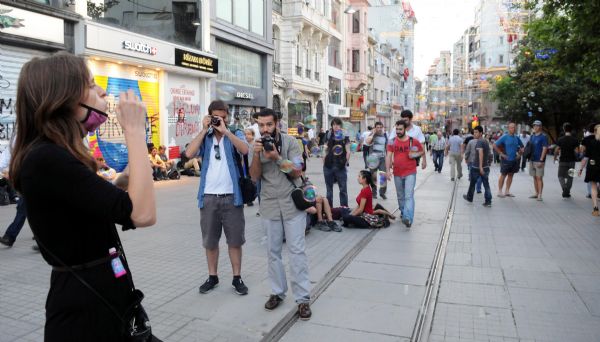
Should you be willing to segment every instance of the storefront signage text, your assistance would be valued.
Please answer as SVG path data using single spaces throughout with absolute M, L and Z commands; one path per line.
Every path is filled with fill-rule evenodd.
M 243 99 L 247 99 L 252 100 L 254 99 L 254 95 L 252 93 L 246 92 L 237 92 L 235 96 L 235 98 Z
M 208 72 L 216 74 L 218 73 L 218 60 L 214 58 L 183 50 L 175 48 L 175 65 L 195 70 Z
M 364 114 L 362 111 L 356 110 L 352 110 L 350 114 L 350 121 L 356 122 L 357 120 L 358 122 L 364 120 Z
M 125 39 L 122 43 L 122 48 L 128 50 L 134 51 L 151 55 L 156 55 L 158 51 L 157 47 L 152 47 L 149 45 L 145 43 L 137 42 L 139 43 L 134 43 L 130 41 L 126 40 Z

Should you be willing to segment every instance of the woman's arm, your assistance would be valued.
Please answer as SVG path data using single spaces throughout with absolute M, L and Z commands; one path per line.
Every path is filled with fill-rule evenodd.
M 358 207 L 355 208 L 351 213 L 351 215 L 356 216 L 357 216 L 361 215 L 364 211 L 364 210 L 366 203 L 366 199 L 364 198 L 362 198 Z
M 117 113 L 117 118 L 123 129 L 128 150 L 129 160 L 129 182 L 128 191 L 133 207 L 131 214 L 131 219 L 136 227 L 144 227 L 154 225 L 156 221 L 156 212 L 155 197 L 152 174 L 147 161 L 146 130 L 146 109 L 144 103 L 138 100 L 132 89 L 125 93 L 121 93 Z

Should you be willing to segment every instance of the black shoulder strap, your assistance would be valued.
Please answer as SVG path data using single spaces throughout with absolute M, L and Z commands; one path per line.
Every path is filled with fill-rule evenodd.
M 96 296 L 97 296 L 106 307 L 123 323 L 125 323 L 125 319 L 117 310 L 113 305 L 109 303 L 107 299 L 103 296 L 79 275 L 73 270 L 73 268 L 67 265 L 59 258 L 48 249 L 41 241 L 41 240 L 34 236 L 37 243 L 43 250 L 62 266 L 66 269 L 80 282 L 87 288 Z M 126 266 L 128 278 L 131 279 L 130 271 L 128 266 Z M 120 239 L 118 243 L 120 246 Z M 123 254 L 124 260 L 125 258 Z

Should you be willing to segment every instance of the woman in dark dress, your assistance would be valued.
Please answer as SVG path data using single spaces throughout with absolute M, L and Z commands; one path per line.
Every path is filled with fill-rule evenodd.
M 585 178 L 585 182 L 591 184 L 591 195 L 593 206 L 592 216 L 600 216 L 600 212 L 598 208 L 598 185 L 600 182 L 600 124 L 596 124 L 594 127 L 594 135 L 585 139 L 586 143 L 585 144 L 584 158 L 581 163 L 581 167 L 579 171 L 580 177 L 585 167 L 586 173 Z
M 116 223 L 127 229 L 154 225 L 156 218 L 152 173 L 147 159 L 145 140 L 145 107 L 131 90 L 120 95 L 117 118 L 123 129 L 129 155 L 129 193 L 117 188 L 97 175 L 95 161 L 82 141 L 85 135 L 96 130 L 105 119 L 103 112 L 107 109 L 106 92 L 96 84 L 83 59 L 66 53 L 60 53 L 47 58 L 34 58 L 23 66 L 18 83 L 16 106 L 17 117 L 16 124 L 18 132 L 10 168 L 10 177 L 25 199 L 28 210 L 28 219 L 44 258 L 53 268 L 46 307 L 45 341 L 122 341 L 122 322 L 98 297 L 62 265 L 68 265 L 112 305 L 121 315 L 132 302 L 132 288 L 127 275 L 117 277 L 120 273 L 112 271 L 109 249 L 118 248 Z M 124 261 L 126 273 L 130 273 L 128 266 Z

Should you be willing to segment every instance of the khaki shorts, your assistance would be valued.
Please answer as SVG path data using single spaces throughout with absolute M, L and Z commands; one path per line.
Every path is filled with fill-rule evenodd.
M 245 242 L 245 222 L 243 206 L 235 207 L 233 203 L 234 199 L 234 195 L 212 195 L 206 194 L 204 197 L 204 206 L 200 211 L 200 223 L 204 247 L 210 250 L 218 248 L 222 230 L 225 234 L 227 244 L 231 247 L 241 247 Z
M 536 162 L 530 162 L 529 165 L 529 172 L 530 176 L 539 177 L 543 177 L 544 175 L 544 168 L 545 164 L 540 164 Z M 539 167 L 534 167 L 534 164 L 542 165 Z

